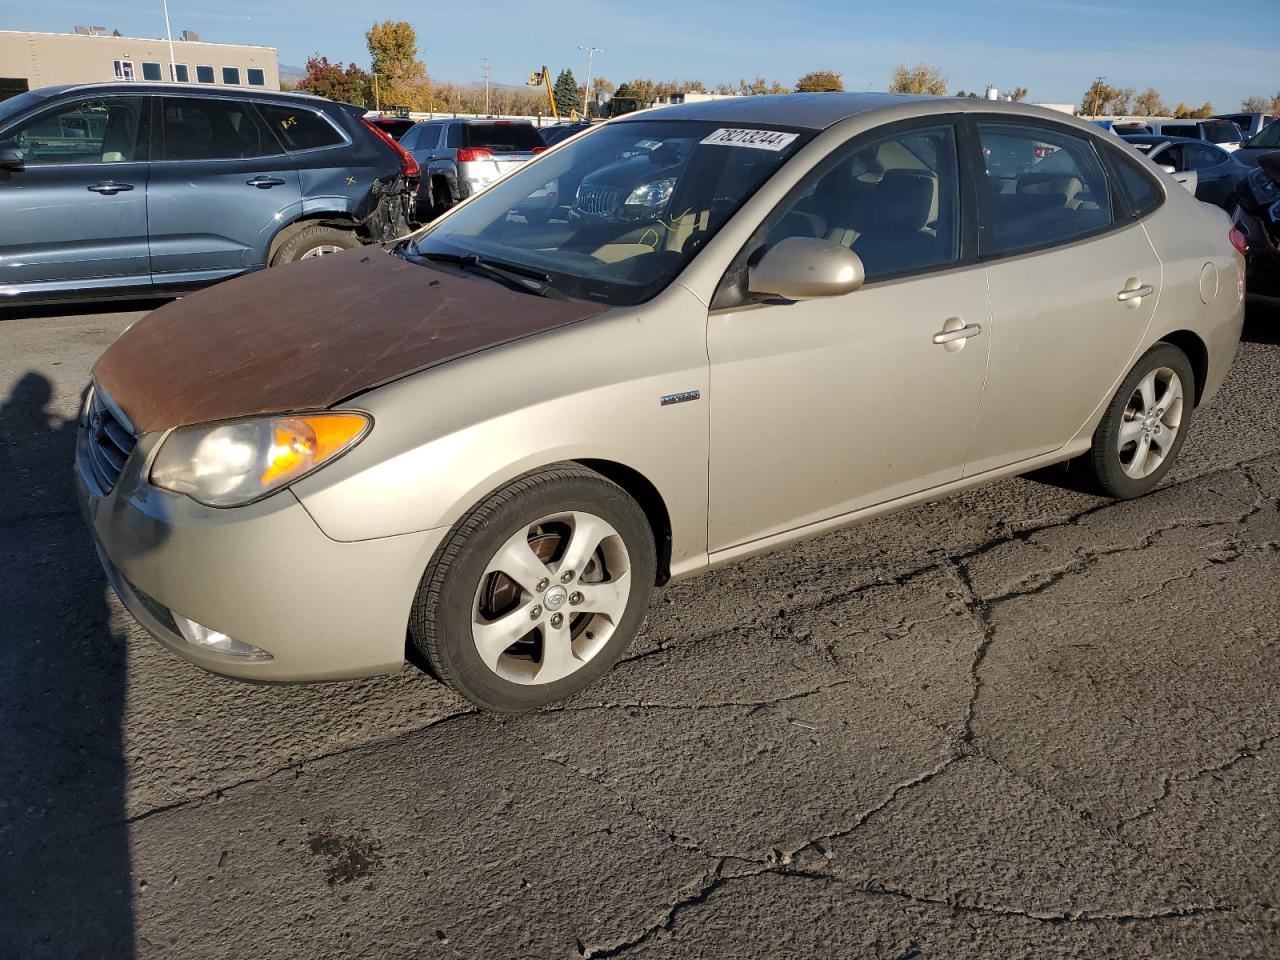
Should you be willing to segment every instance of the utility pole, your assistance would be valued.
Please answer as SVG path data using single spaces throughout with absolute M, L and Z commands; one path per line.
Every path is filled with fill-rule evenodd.
M 1099 100 L 1101 92 L 1101 86 L 1105 80 L 1105 76 L 1097 76 L 1095 79 L 1095 84 L 1092 116 L 1098 116 Z
M 583 107 L 584 114 L 589 120 L 590 114 L 591 87 L 592 73 L 592 62 L 594 53 L 598 52 L 602 53 L 606 52 L 601 48 L 596 48 L 586 45 L 579 45 L 579 50 L 584 50 L 588 52 L 588 64 Z
M 484 112 L 487 117 L 490 113 L 490 80 L 489 82 L 490 73 L 489 58 L 483 58 L 483 71 L 485 91 L 485 108 Z
M 166 34 L 170 56 L 170 82 L 177 82 L 176 71 L 176 57 L 175 57 L 167 3 L 167 0 L 162 0 L 166 30 Z
M 373 75 L 375 99 L 375 110 L 380 112 L 380 101 L 378 75 L 375 71 Z

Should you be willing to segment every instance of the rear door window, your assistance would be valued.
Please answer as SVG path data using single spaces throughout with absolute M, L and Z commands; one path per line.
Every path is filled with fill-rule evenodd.
M 487 148 L 495 152 L 528 152 L 545 145 L 532 124 L 520 123 L 494 122 L 496 123 L 469 123 L 462 125 L 463 139 L 461 146 Z
M 296 152 L 333 146 L 344 143 L 344 137 L 327 119 L 310 109 L 280 104 L 259 103 L 258 107 L 268 126 L 290 152 Z
M 246 159 L 278 155 L 282 150 L 263 126 L 247 102 L 207 98 L 181 98 L 167 97 L 163 99 L 162 122 L 163 158 L 172 161 Z
M 1111 200 L 1107 177 L 1092 144 L 1086 139 L 1059 128 L 1028 123 L 978 123 L 977 128 L 986 170 L 982 201 L 983 213 L 982 251 L 986 254 L 1000 255 L 1062 243 L 1102 230 L 1111 225 Z
M 1216 166 L 1227 159 L 1219 149 L 1201 144 L 1185 144 L 1183 147 L 1184 167 L 1179 169 L 1194 170 L 1201 170 Z

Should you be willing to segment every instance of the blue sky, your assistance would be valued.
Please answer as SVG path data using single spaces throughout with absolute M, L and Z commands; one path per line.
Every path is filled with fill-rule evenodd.
M 1241 0 L 1212 4 L 1197 0 L 1096 0 L 917 0 L 907 3 L 835 0 L 783 3 L 772 0 L 646 0 L 642 2 L 487 0 L 472 3 L 389 0 L 359 3 L 316 0 L 170 0 L 173 31 L 195 29 L 207 40 L 275 45 L 283 63 L 301 65 L 312 52 L 368 65 L 363 33 L 373 19 L 404 19 L 413 24 L 432 77 L 468 83 L 482 77 L 482 58 L 489 57 L 494 80 L 516 84 L 545 62 L 554 71 L 569 65 L 581 81 L 586 65 L 578 43 L 604 47 L 595 69 L 616 82 L 640 75 L 663 79 L 700 79 L 709 84 L 762 74 L 789 84 L 811 68 L 842 72 L 847 90 L 884 89 L 897 62 L 941 65 L 953 90 L 1026 85 L 1034 101 L 1076 102 L 1096 74 L 1119 86 L 1156 87 L 1168 103 L 1212 101 L 1219 110 L 1236 108 L 1242 96 L 1280 92 L 1280 56 L 1261 25 L 1278 21 L 1279 0 Z M 134 36 L 162 36 L 164 31 L 160 0 L 114 0 L 110 3 L 58 0 L 25 3 L 3 0 L 0 28 L 62 32 L 81 22 L 100 24 Z

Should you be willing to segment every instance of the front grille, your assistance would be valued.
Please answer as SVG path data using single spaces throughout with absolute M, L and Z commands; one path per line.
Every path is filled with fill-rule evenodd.
M 625 188 L 601 185 L 592 185 L 584 184 L 579 187 L 575 203 L 575 210 L 581 214 L 600 216 L 612 214 L 621 202 Z
M 103 494 L 110 492 L 118 482 L 126 462 L 136 444 L 136 438 L 127 423 L 117 411 L 100 387 L 95 386 L 86 411 L 82 428 L 85 434 L 86 459 L 90 470 Z

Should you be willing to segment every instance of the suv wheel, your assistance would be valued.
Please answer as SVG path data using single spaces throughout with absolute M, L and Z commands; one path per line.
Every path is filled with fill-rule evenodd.
M 1171 467 L 1185 439 L 1192 415 L 1196 387 L 1193 370 L 1185 354 L 1175 346 L 1162 342 L 1156 344 L 1139 359 L 1114 396 L 1094 435 L 1092 449 L 1081 459 L 1091 486 L 1102 494 L 1120 499 L 1129 499 L 1144 495 L 1156 487 Z
M 482 709 L 505 712 L 528 710 L 575 694 L 610 669 L 641 626 L 655 578 L 656 558 L 652 533 L 642 509 L 621 487 L 585 468 L 569 462 L 527 474 L 490 496 L 452 529 L 423 576 L 410 618 L 410 637 L 433 675 Z
M 304 228 L 282 243 L 272 258 L 270 266 L 275 266 L 338 252 L 360 246 L 361 241 L 354 231 L 321 225 L 312 225 Z

